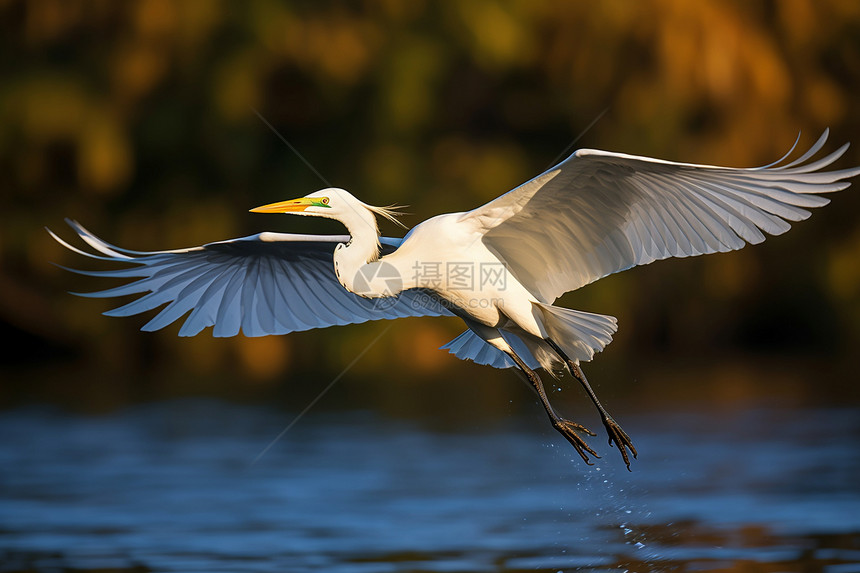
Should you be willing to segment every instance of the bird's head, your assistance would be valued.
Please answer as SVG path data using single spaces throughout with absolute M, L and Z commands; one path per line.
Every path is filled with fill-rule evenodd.
M 374 215 L 380 215 L 396 223 L 400 224 L 395 217 L 398 213 L 391 207 L 377 207 L 366 204 L 356 198 L 346 190 L 338 188 L 326 188 L 300 198 L 274 203 L 251 209 L 250 212 L 259 213 L 282 213 L 330 218 L 342 222 L 349 228 L 352 221 L 372 221 L 375 229 L 375 220 Z
M 327 188 L 300 198 L 268 204 L 249 210 L 255 213 L 283 213 L 339 219 L 339 215 L 348 210 L 353 210 L 362 206 L 361 202 L 345 190 L 334 188 Z

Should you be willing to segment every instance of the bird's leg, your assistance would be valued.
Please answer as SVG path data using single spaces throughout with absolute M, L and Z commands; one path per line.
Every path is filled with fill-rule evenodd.
M 537 393 L 547 413 L 554 428 L 562 434 L 573 446 L 585 462 L 589 465 L 593 465 L 586 452 L 596 458 L 600 457 L 582 438 L 578 433 L 583 433 L 593 436 L 597 435 L 580 424 L 562 418 L 556 414 L 549 401 L 542 382 L 538 374 L 526 365 L 518 355 L 511 349 L 505 351 L 515 362 Z
M 588 454 L 596 458 L 600 457 L 583 439 L 579 434 L 583 433 L 593 436 L 597 435 L 580 424 L 565 419 L 558 416 L 552 407 L 547 396 L 542 382 L 538 374 L 527 365 L 504 338 L 499 330 L 477 322 L 465 315 L 460 315 L 468 327 L 490 345 L 503 352 L 511 358 L 537 393 L 548 416 L 554 428 L 566 438 L 585 462 L 589 465 L 593 465 L 589 458 Z
M 573 377 L 577 379 L 585 390 L 599 412 L 609 437 L 609 445 L 616 444 L 629 471 L 630 463 L 627 448 L 636 459 L 637 452 L 630 438 L 617 422 L 613 419 L 602 405 L 590 385 L 578 362 L 571 360 L 556 343 L 549 339 L 545 339 L 550 346 L 566 364 Z

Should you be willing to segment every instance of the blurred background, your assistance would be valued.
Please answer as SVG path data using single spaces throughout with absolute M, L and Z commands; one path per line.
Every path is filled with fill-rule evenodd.
M 52 241 L 45 226 L 72 240 L 63 218 L 73 218 L 109 242 L 137 251 L 181 248 L 265 231 L 340 233 L 336 222 L 247 213 L 253 207 L 337 185 L 374 205 L 406 204 L 408 227 L 438 213 L 472 209 L 536 175 L 579 146 L 685 161 L 749 167 L 781 158 L 801 131 L 800 151 L 831 127 L 830 152 L 848 140 L 856 144 L 834 167 L 860 166 L 860 3 L 853 0 L 673 0 L 578 2 L 539 0 L 400 1 L 0 0 L 0 468 L 0 571 L 555 571 L 564 570 L 807 572 L 857 571 L 860 552 L 860 401 L 855 350 L 860 344 L 860 181 L 784 235 L 738 252 L 655 264 L 614 275 L 561 298 L 560 305 L 619 317 L 616 340 L 584 368 L 604 403 L 629 432 L 641 453 L 630 474 L 601 436 L 589 441 L 604 458 L 587 467 L 549 426 L 533 392 L 512 373 L 462 362 L 438 348 L 464 330 L 459 319 L 424 318 L 372 323 L 264 338 L 178 338 L 178 324 L 152 334 L 138 331 L 151 317 L 107 318 L 99 313 L 124 303 L 70 296 L 113 286 L 57 267 L 100 268 Z M 599 430 L 585 397 L 567 378 L 553 382 L 552 399 L 559 411 Z M 405 232 L 382 220 L 385 235 Z
M 366 350 L 318 407 L 370 408 L 393 417 L 481 425 L 537 406 L 514 374 L 462 362 L 437 349 L 464 329 L 457 319 L 413 319 L 254 339 L 177 338 L 178 324 L 153 334 L 137 331 L 149 318 L 112 319 L 99 315 L 117 302 L 74 298 L 66 292 L 100 290 L 104 282 L 68 273 L 53 264 L 94 268 L 49 239 L 45 225 L 68 239 L 67 216 L 116 245 L 139 250 L 178 248 L 264 231 L 340 232 L 333 222 L 248 214 L 249 207 L 306 194 L 327 185 L 257 116 L 257 111 L 328 181 L 375 205 L 406 204 L 408 227 L 438 213 L 471 209 L 527 180 L 576 147 L 591 147 L 682 161 L 751 167 L 780 158 L 802 130 L 800 149 L 810 146 L 825 127 L 832 128 L 828 151 L 852 139 L 856 144 L 835 167 L 860 166 L 860 4 L 851 0 L 582 2 L 519 0 L 434 3 L 390 0 L 355 2 L 152 0 L 125 2 L 57 0 L 0 1 L 0 334 L 0 407 L 43 401 L 87 412 L 176 396 L 212 396 L 300 408 Z M 683 400 L 730 405 L 763 402 L 843 404 L 858 402 L 855 350 L 860 341 L 860 193 L 855 186 L 787 234 L 740 252 L 664 262 L 613 276 L 562 298 L 561 305 L 618 316 L 620 329 L 612 345 L 585 369 L 607 403 L 646 409 L 671 408 Z M 404 232 L 383 220 L 384 234 Z M 574 138 L 599 117 L 572 149 Z

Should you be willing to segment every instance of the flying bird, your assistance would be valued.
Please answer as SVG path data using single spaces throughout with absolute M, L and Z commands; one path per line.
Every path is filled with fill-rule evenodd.
M 760 168 L 733 168 L 675 162 L 589 149 L 578 150 L 565 160 L 509 192 L 471 211 L 437 215 L 415 226 L 402 239 L 379 236 L 377 217 L 395 220 L 394 209 L 367 205 L 343 189 L 327 188 L 299 198 L 250 209 L 256 213 L 278 213 L 335 219 L 347 229 L 345 235 L 312 235 L 269 232 L 182 249 L 149 252 L 131 251 L 106 243 L 72 220 L 67 223 L 94 252 L 81 251 L 49 231 L 60 244 L 86 257 L 122 264 L 120 268 L 94 271 L 68 270 L 90 276 L 135 279 L 120 286 L 80 296 L 97 297 L 143 296 L 104 314 L 125 317 L 163 307 L 141 330 L 156 331 L 184 317 L 179 336 L 193 336 L 210 326 L 215 337 L 279 335 L 303 330 L 409 316 L 458 316 L 468 328 L 443 347 L 459 358 L 498 368 L 518 368 L 535 390 L 554 428 L 568 440 L 587 464 L 598 455 L 582 436 L 597 434 L 557 413 L 550 404 L 537 369 L 553 372 L 566 369 L 584 388 L 600 415 L 611 445 L 618 448 L 628 469 L 637 452 L 629 436 L 600 403 L 580 366 L 610 343 L 618 325 L 614 317 L 555 306 L 556 298 L 608 275 L 657 260 L 735 250 L 787 231 L 791 222 L 807 219 L 810 209 L 830 202 L 820 194 L 846 189 L 860 168 L 825 170 L 845 153 L 848 143 L 820 159 L 812 160 L 826 143 L 828 130 L 797 160 L 786 163 L 795 146 L 779 161 Z

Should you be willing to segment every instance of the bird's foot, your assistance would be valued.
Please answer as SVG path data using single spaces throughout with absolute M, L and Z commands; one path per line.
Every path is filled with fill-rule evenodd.
M 552 422 L 554 428 L 562 434 L 573 446 L 577 452 L 588 465 L 593 465 L 586 452 L 596 458 L 600 457 L 582 438 L 578 433 L 583 433 L 592 436 L 596 436 L 595 433 L 580 424 L 568 420 L 558 419 Z
M 613 441 L 618 448 L 629 471 L 630 471 L 630 461 L 627 450 L 629 449 L 635 459 L 637 456 L 637 452 L 630 438 L 626 433 L 611 416 L 606 416 L 603 421 L 609 437 L 609 443 L 612 447 Z

